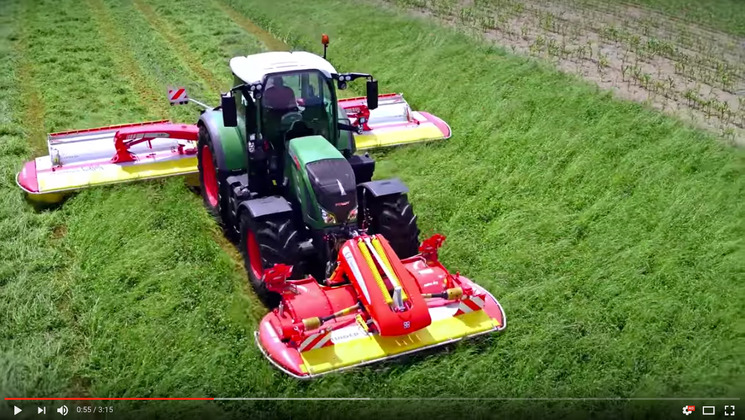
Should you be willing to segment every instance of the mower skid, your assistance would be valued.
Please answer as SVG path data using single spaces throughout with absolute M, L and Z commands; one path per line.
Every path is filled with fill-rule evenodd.
M 367 108 L 366 99 L 362 97 L 343 99 L 339 99 L 339 103 L 354 126 L 362 125 L 362 132 L 354 135 L 357 149 L 362 150 L 435 140 L 448 139 L 451 135 L 451 130 L 448 124 L 441 119 L 427 112 L 412 110 L 401 94 L 379 94 L 378 108 L 371 110 Z
M 198 131 L 195 125 L 177 124 L 163 120 L 149 122 L 111 126 L 49 134 L 47 139 L 49 155 L 40 157 L 26 163 L 16 177 L 16 182 L 32 201 L 48 204 L 59 202 L 71 193 L 86 187 L 197 173 L 196 144 Z
M 388 262 L 382 261 L 388 270 L 380 270 L 383 277 L 372 275 L 365 269 L 375 265 L 373 261 L 344 251 L 347 246 L 368 243 L 366 237 L 350 239 L 340 252 L 340 270 L 366 277 L 331 286 L 320 285 L 311 277 L 301 280 L 288 281 L 281 306 L 265 316 L 255 334 L 257 344 L 265 356 L 282 371 L 297 378 L 309 378 L 328 373 L 378 362 L 448 344 L 467 338 L 500 331 L 506 327 L 506 317 L 500 304 L 490 293 L 470 280 L 458 274 L 452 276 L 436 259 L 436 254 L 422 254 L 403 260 L 393 260 L 387 242 L 381 237 L 373 235 L 370 242 L 380 241 L 373 246 Z M 376 300 L 376 295 L 385 297 L 386 289 L 396 289 L 391 284 L 399 283 L 405 290 L 406 310 L 394 309 L 397 298 Z M 399 320 L 403 320 L 405 334 L 396 329 L 400 324 Z M 424 314 L 414 311 L 417 306 Z

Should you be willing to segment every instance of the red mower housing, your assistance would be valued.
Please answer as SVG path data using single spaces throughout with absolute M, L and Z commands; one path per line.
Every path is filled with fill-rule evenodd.
M 503 330 L 506 326 L 506 319 L 500 303 L 488 292 L 463 276 L 450 274 L 437 258 L 437 249 L 443 244 L 444 236 L 437 235 L 423 242 L 418 255 L 400 261 L 384 237 L 377 235 L 360 235 L 345 242 L 339 250 L 337 268 L 322 286 L 312 277 L 296 280 L 287 280 L 292 268 L 279 264 L 265 271 L 264 278 L 268 288 L 281 294 L 281 304 L 264 317 L 256 334 L 257 343 L 266 357 L 285 373 L 302 379 L 338 370 L 366 364 L 456 341 L 463 338 Z

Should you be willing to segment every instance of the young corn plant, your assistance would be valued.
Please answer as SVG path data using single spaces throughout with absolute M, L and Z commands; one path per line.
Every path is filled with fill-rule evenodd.
M 649 90 L 652 77 L 650 74 L 645 72 L 641 76 L 641 81 L 642 87 Z
M 598 71 L 600 72 L 601 76 L 605 76 L 604 75 L 605 70 L 609 67 L 609 59 L 607 55 L 601 52 L 598 52 L 598 62 L 597 60 Z
M 672 76 L 668 76 L 667 78 L 666 85 L 666 96 L 669 95 L 671 96 L 667 96 L 672 98 L 675 94 L 675 86 L 676 86 L 674 78 Z
M 730 114 L 730 110 L 729 105 L 726 101 L 715 101 L 714 107 L 718 114 L 720 119 L 721 120 L 726 123 L 728 122 Z
M 732 145 L 735 143 L 735 129 L 732 127 L 727 127 L 722 130 L 722 138 L 726 140 Z

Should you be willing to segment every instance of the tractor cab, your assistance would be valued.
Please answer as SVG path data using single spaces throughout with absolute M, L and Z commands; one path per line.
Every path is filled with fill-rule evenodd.
M 261 128 L 263 138 L 270 143 L 275 150 L 285 150 L 287 142 L 295 138 L 313 135 L 320 135 L 333 143 L 332 133 L 335 119 L 335 99 L 333 90 L 329 82 L 320 71 L 313 70 L 267 75 L 264 82 L 265 87 L 261 96 L 258 100 L 257 113 L 258 124 Z
M 346 156 L 351 156 L 355 148 L 350 136 L 341 131 L 354 132 L 358 131 L 357 127 L 351 126 L 346 113 L 339 110 L 334 83 L 341 89 L 345 89 L 349 81 L 362 77 L 368 79 L 367 89 L 368 108 L 376 109 L 378 96 L 377 83 L 370 74 L 356 73 L 339 74 L 333 66 L 324 58 L 311 53 L 299 52 L 271 52 L 235 57 L 229 63 L 235 79 L 235 87 L 223 97 L 222 104 L 225 126 L 231 126 L 233 122 L 247 139 L 255 137 L 267 143 L 273 150 L 286 151 L 286 143 L 293 138 L 311 135 L 321 135 Z
M 367 107 L 374 110 L 377 106 L 378 96 L 377 82 L 370 74 L 356 73 L 340 73 L 324 58 L 310 52 L 270 52 L 245 56 L 234 57 L 230 62 L 235 85 L 228 93 L 222 96 L 221 106 L 224 126 L 236 128 L 246 143 L 250 188 L 261 195 L 279 193 L 290 178 L 286 172 L 289 144 L 290 140 L 311 136 L 322 137 L 345 158 L 351 158 L 356 150 L 352 132 L 359 132 L 363 127 L 350 125 L 347 113 L 340 109 L 335 88 L 345 89 L 348 82 L 358 78 L 367 78 Z

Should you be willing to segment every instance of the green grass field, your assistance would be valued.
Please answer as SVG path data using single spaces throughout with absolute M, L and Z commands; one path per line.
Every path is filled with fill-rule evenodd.
M 395 9 L 331 0 L 288 0 L 283 8 L 260 0 L 182 1 L 175 5 L 165 0 L 2 1 L 0 10 L 0 88 L 0 396 L 224 397 L 738 397 L 745 391 L 743 301 L 745 217 L 745 153 L 637 104 L 617 101 L 593 87 L 528 58 L 514 56 L 426 20 L 397 15 Z M 449 236 L 442 254 L 445 264 L 483 284 L 502 302 L 510 322 L 505 333 L 400 362 L 331 375 L 311 382 L 297 382 L 273 369 L 253 343 L 252 333 L 265 311 L 246 282 L 237 254 L 202 208 L 200 199 L 178 179 L 85 191 L 56 209 L 37 212 L 26 204 L 13 179 L 23 161 L 41 152 L 45 132 L 167 117 L 187 122 L 196 120 L 196 109 L 167 107 L 165 86 L 186 84 L 194 97 L 216 103 L 217 91 L 229 87 L 228 58 L 262 51 L 268 44 L 237 16 L 254 22 L 295 48 L 318 52 L 321 32 L 331 35 L 329 58 L 339 70 L 373 72 L 384 91 L 403 91 L 413 107 L 435 113 L 451 124 L 455 135 L 446 142 L 403 147 L 378 153 L 378 177 L 399 176 L 409 187 L 424 235 L 439 232 Z M 278 410 L 290 415 L 344 417 L 361 409 L 372 417 L 406 407 L 394 402 L 256 402 L 252 403 L 196 403 L 172 408 L 202 414 L 232 413 L 261 419 Z M 646 403 L 575 401 L 527 404 L 523 401 L 499 402 L 499 414 L 521 413 L 538 418 L 548 406 L 559 416 L 588 409 L 605 418 L 627 410 L 650 415 L 658 408 Z M 453 410 L 465 408 L 476 419 L 494 414 L 494 404 L 442 401 L 420 403 L 417 414 L 451 419 Z M 125 404 L 136 417 L 163 406 Z

